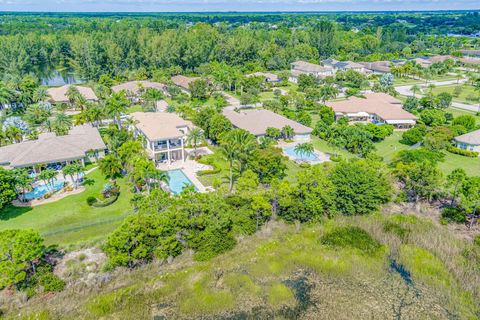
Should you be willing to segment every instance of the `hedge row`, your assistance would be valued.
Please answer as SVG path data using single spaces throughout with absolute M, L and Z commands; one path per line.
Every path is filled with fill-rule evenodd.
M 474 158 L 479 156 L 479 154 L 480 153 L 476 152 L 462 149 L 452 146 L 450 146 L 446 149 L 451 153 Z
M 117 193 L 106 199 L 102 201 L 100 201 L 96 198 L 92 196 L 92 197 L 87 198 L 87 202 L 90 206 L 95 207 L 106 207 L 114 203 L 118 198 L 120 194 L 121 193 Z

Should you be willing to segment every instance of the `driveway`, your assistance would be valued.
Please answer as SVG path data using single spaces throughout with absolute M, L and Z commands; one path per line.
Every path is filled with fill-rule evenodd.
M 457 81 L 456 79 L 452 80 L 444 81 L 434 81 L 427 84 L 418 84 L 422 89 L 428 87 L 428 85 L 433 84 L 438 87 L 456 84 L 463 84 L 469 80 L 464 78 Z M 480 112 L 480 106 L 467 104 L 456 102 L 452 102 L 452 107 L 454 107 L 465 110 L 476 112 Z M 415 94 L 411 91 L 412 85 L 401 86 L 395 87 L 396 91 L 400 94 L 406 96 L 412 96 Z M 424 95 L 418 93 L 414 95 L 418 97 L 423 97 Z

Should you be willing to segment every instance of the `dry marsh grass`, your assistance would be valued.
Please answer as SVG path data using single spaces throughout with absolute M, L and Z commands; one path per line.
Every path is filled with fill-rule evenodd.
M 256 235 L 241 240 L 235 249 L 208 262 L 193 262 L 190 254 L 185 254 L 170 264 L 155 262 L 135 270 L 118 269 L 109 275 L 110 280 L 100 285 L 77 284 L 54 296 L 35 298 L 25 303 L 2 308 L 9 318 L 43 319 L 151 319 L 155 317 L 171 319 L 192 319 L 277 318 L 294 319 L 298 317 L 316 319 L 320 313 L 322 318 L 341 319 L 384 319 L 388 318 L 407 319 L 475 319 L 479 317 L 480 249 L 455 238 L 446 230 L 426 220 L 404 215 L 375 215 L 366 217 L 341 217 L 318 224 L 298 227 L 272 223 Z M 367 252 L 353 242 L 356 238 L 343 239 L 342 232 L 336 234 L 343 246 L 323 244 L 321 238 L 340 230 L 349 230 L 352 226 L 367 231 L 359 233 L 364 241 L 378 243 L 375 250 Z

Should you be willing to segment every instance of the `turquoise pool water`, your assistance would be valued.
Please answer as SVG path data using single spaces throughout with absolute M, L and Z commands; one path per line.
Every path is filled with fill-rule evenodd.
M 296 151 L 295 153 L 295 147 L 285 147 L 287 148 L 283 148 L 283 151 L 289 156 L 297 160 L 301 161 L 301 160 L 305 161 L 309 161 L 313 162 L 315 161 L 319 161 L 319 158 L 314 154 L 307 155 L 303 155 L 303 159 Z
M 57 180 L 47 188 L 47 186 L 42 184 L 37 186 L 33 188 L 33 190 L 25 194 L 25 199 L 28 200 L 36 199 L 41 197 L 47 193 L 53 191 L 51 190 L 56 191 L 62 189 L 64 185 L 64 181 L 62 180 Z
M 167 173 L 169 177 L 169 182 L 168 184 L 170 189 L 174 194 L 178 194 L 187 186 L 194 185 L 191 181 L 184 173 L 181 169 L 177 169 L 175 170 L 167 171 Z M 195 186 L 195 190 L 197 190 L 196 188 Z

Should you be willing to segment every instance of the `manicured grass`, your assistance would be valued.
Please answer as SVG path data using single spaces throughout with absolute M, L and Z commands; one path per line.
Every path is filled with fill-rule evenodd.
M 443 171 L 445 175 L 457 168 L 462 168 L 470 175 L 479 175 L 480 171 L 480 158 L 471 158 L 450 153 L 451 152 L 443 151 L 445 155 L 445 160 L 439 163 L 439 168 Z M 403 132 L 397 131 L 383 141 L 375 144 L 377 150 L 377 154 L 383 157 L 384 161 L 388 163 L 392 160 L 396 153 L 402 150 L 414 149 L 410 146 L 400 143 L 401 137 Z
M 453 97 L 453 100 L 459 102 L 463 103 L 472 104 L 478 103 L 478 101 L 479 93 L 475 91 L 473 86 L 463 84 L 465 85 L 454 85 L 440 86 L 433 88 L 432 93 L 437 94 L 444 92 L 445 92 L 449 93 L 453 95 L 454 89 L 458 86 L 460 86 L 462 90 L 458 97 Z M 477 98 L 473 101 L 466 98 L 470 96 Z
M 454 107 L 450 107 L 445 110 L 445 111 L 450 113 L 455 117 L 457 117 L 461 115 L 470 115 L 475 117 L 477 125 L 479 125 L 480 123 L 480 116 L 478 116 L 476 112 L 471 111 L 462 109 L 459 109 Z
M 377 154 L 384 158 L 384 162 L 390 162 L 398 151 L 412 149 L 412 147 L 398 142 L 401 140 L 403 132 L 401 131 L 395 131 L 392 135 L 386 138 L 385 140 L 375 144 Z
M 86 200 L 89 196 L 99 196 L 100 193 L 106 181 L 98 168 L 86 176 L 93 181 L 93 185 L 87 185 L 85 191 L 79 194 L 69 196 L 56 202 L 46 204 L 34 207 L 28 207 L 24 208 L 9 206 L 0 212 L 0 230 L 11 229 L 31 229 L 38 230 L 44 237 L 47 244 L 54 244 L 67 245 L 86 241 L 102 239 L 106 237 L 130 211 L 130 206 L 129 202 L 131 194 L 123 179 L 118 180 L 121 193 L 117 201 L 108 207 L 100 208 L 93 208 L 87 205 Z
M 403 78 L 395 77 L 394 80 L 394 86 L 402 86 L 407 85 L 420 84 L 425 82 L 421 80 L 417 80 L 410 78 Z
M 312 135 L 311 142 L 316 150 L 333 155 L 339 155 L 346 158 L 351 158 L 355 156 L 351 153 L 343 149 L 336 148 L 332 146 L 326 141 Z
M 143 112 L 143 107 L 140 105 L 133 105 L 128 108 L 126 113 L 129 114 L 136 112 Z

